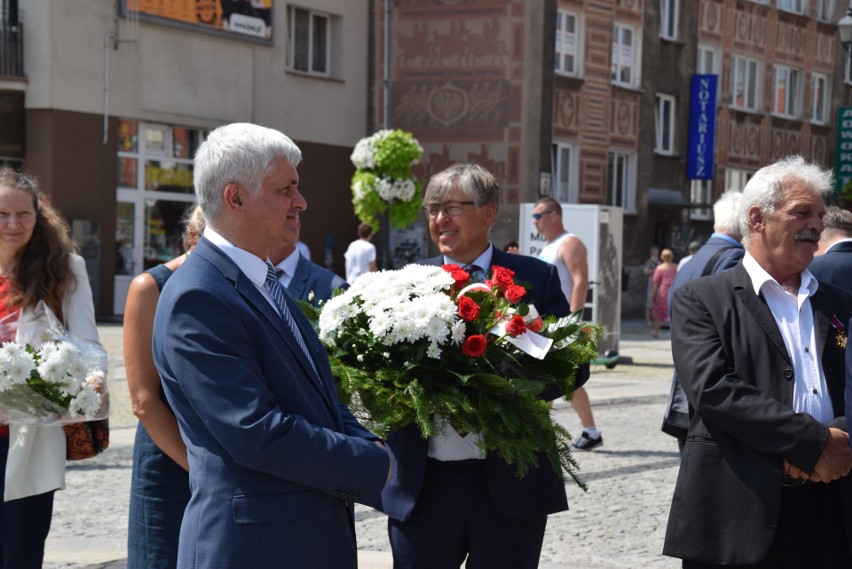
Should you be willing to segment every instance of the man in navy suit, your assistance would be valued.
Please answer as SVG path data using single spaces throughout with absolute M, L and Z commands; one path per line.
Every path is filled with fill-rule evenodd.
M 341 277 L 311 261 L 302 254 L 294 241 L 288 241 L 283 247 L 279 247 L 270 254 L 270 259 L 274 266 L 280 282 L 288 291 L 293 298 L 310 302 L 316 306 L 321 302 L 331 298 L 335 290 L 348 288 L 349 284 Z
M 820 282 L 827 282 L 844 289 L 852 293 L 852 212 L 831 205 L 827 210 L 823 222 L 825 229 L 820 240 L 819 247 L 813 260 L 808 269 Z
M 741 244 L 742 239 L 739 224 L 739 208 L 742 195 L 740 191 L 730 190 L 722 194 L 713 206 L 714 218 L 714 232 L 705 244 L 699 248 L 690 261 L 678 271 L 670 288 L 668 301 L 670 311 L 672 294 L 676 289 L 693 280 L 733 268 L 744 257 L 745 251 Z M 672 386 L 663 421 L 662 431 L 677 438 L 681 452 L 684 446 L 689 422 L 688 403 L 675 371 L 672 380 Z
M 675 368 L 690 404 L 690 422 L 667 527 L 663 554 L 683 559 L 683 568 L 737 567 L 755 569 L 798 567 L 829 569 L 852 566 L 852 511 L 849 507 L 848 480 L 852 459 L 847 433 L 835 425 L 845 412 L 845 335 L 840 330 L 852 315 L 852 295 L 832 285 L 817 282 L 808 270 L 823 229 L 824 201 L 833 189 L 831 173 L 795 155 L 758 170 L 744 188 L 739 214 L 746 255 L 733 269 L 692 281 L 674 291 L 672 302 L 672 350 Z
M 412 425 L 389 435 L 388 442 L 398 463 L 395 473 L 382 495 L 382 508 L 389 516 L 389 530 L 395 569 L 458 569 L 467 557 L 468 569 L 527 569 L 537 567 L 548 514 L 568 509 L 564 484 L 545 457 L 523 478 L 518 477 L 514 467 L 492 453 L 484 454 L 477 445 L 477 433 L 460 433 L 448 424 L 436 438 L 424 439 L 416 426 Z M 499 189 L 494 178 L 487 170 L 472 164 L 459 164 L 432 176 L 423 199 L 431 236 L 442 255 L 422 262 L 435 265 L 453 263 L 486 273 L 495 265 L 516 271 L 516 279 L 531 285 L 524 302 L 533 303 L 541 314 L 568 315 L 569 308 L 555 267 L 538 259 L 506 253 L 492 246 L 488 236 L 499 209 Z M 581 381 L 589 377 L 586 368 Z
M 194 177 L 197 198 L 208 226 L 191 256 L 163 289 L 154 321 L 154 359 L 188 451 L 191 495 L 181 526 L 178 559 L 180 569 L 291 567 L 302 569 L 355 568 L 357 564 L 352 501 L 375 505 L 390 473 L 390 455 L 338 400 L 326 352 L 294 302 L 277 281 L 267 256 L 297 231 L 299 214 L 308 206 L 299 189 L 296 168 L 302 155 L 294 143 L 280 132 L 250 124 L 230 124 L 214 130 L 196 153 Z

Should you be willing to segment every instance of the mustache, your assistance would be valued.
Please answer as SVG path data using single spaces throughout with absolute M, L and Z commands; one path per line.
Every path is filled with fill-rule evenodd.
M 815 243 L 820 240 L 820 233 L 815 231 L 809 230 L 804 230 L 794 235 L 794 240 L 801 241 L 810 241 Z

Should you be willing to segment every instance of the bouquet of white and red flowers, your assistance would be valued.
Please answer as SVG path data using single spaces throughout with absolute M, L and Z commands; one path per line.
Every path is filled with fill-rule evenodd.
M 63 424 L 104 419 L 108 414 L 108 401 L 106 381 L 107 356 L 101 345 L 84 341 L 69 334 L 51 311 L 42 303 L 25 318 L 12 323 L 0 322 L 4 338 L 15 338 L 0 345 L 0 422 L 24 424 Z
M 522 475 L 545 454 L 558 472 L 576 479 L 576 465 L 569 450 L 570 434 L 551 417 L 547 399 L 572 396 L 576 368 L 597 356 L 596 344 L 601 327 L 581 321 L 578 313 L 565 317 L 540 316 L 534 307 L 521 302 L 527 289 L 514 281 L 514 271 L 493 266 L 491 278 L 482 283 L 472 283 L 468 272 L 455 265 L 434 266 L 410 265 L 400 270 L 366 273 L 352 287 L 328 301 L 319 311 L 319 336 L 329 349 L 331 364 L 345 398 L 350 398 L 356 414 L 380 435 L 416 423 L 425 438 L 437 432 L 436 418 L 448 422 L 460 432 L 479 433 L 481 450 L 497 452 Z

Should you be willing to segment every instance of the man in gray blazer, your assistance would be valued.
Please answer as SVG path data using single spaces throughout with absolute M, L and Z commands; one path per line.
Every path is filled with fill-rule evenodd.
M 842 328 L 852 315 L 852 295 L 817 280 L 807 271 L 823 229 L 824 199 L 832 193 L 832 174 L 793 156 L 759 170 L 744 188 L 741 206 L 741 225 L 746 254 L 742 262 L 731 270 L 692 281 L 674 291 L 672 303 L 672 350 L 676 370 L 692 410 L 688 432 L 666 532 L 664 554 L 683 559 L 683 568 L 734 567 L 760 568 L 801 567 L 828 569 L 852 566 L 852 511 L 848 506 L 847 478 L 852 462 L 848 435 L 831 422 L 844 415 L 845 355 Z

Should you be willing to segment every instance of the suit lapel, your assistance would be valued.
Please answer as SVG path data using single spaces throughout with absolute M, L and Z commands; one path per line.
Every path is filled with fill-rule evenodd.
M 288 287 L 287 288 L 293 298 L 304 298 L 309 277 L 308 267 L 307 265 L 308 261 L 300 254 L 294 274 Z
M 306 355 L 297 344 L 292 332 L 266 298 L 230 258 L 214 245 L 202 238 L 195 250 L 194 254 L 198 254 L 206 259 L 219 269 L 223 276 L 233 283 L 236 290 L 244 299 L 250 307 L 263 316 L 278 335 L 289 351 L 299 364 L 313 385 L 319 390 L 327 404 L 331 407 L 328 393 L 322 384 L 322 380 L 314 373 L 313 368 Z M 296 316 L 302 316 L 300 310 L 291 299 L 287 299 L 285 294 L 285 300 L 288 304 L 298 325 L 299 320 Z M 310 347 L 311 343 L 303 333 L 306 342 Z M 321 369 L 317 362 L 317 370 Z
M 736 295 L 753 316 L 759 326 L 769 338 L 788 364 L 792 366 L 792 361 L 773 316 L 763 297 L 755 294 L 750 277 L 742 264 L 738 264 L 731 271 Z

